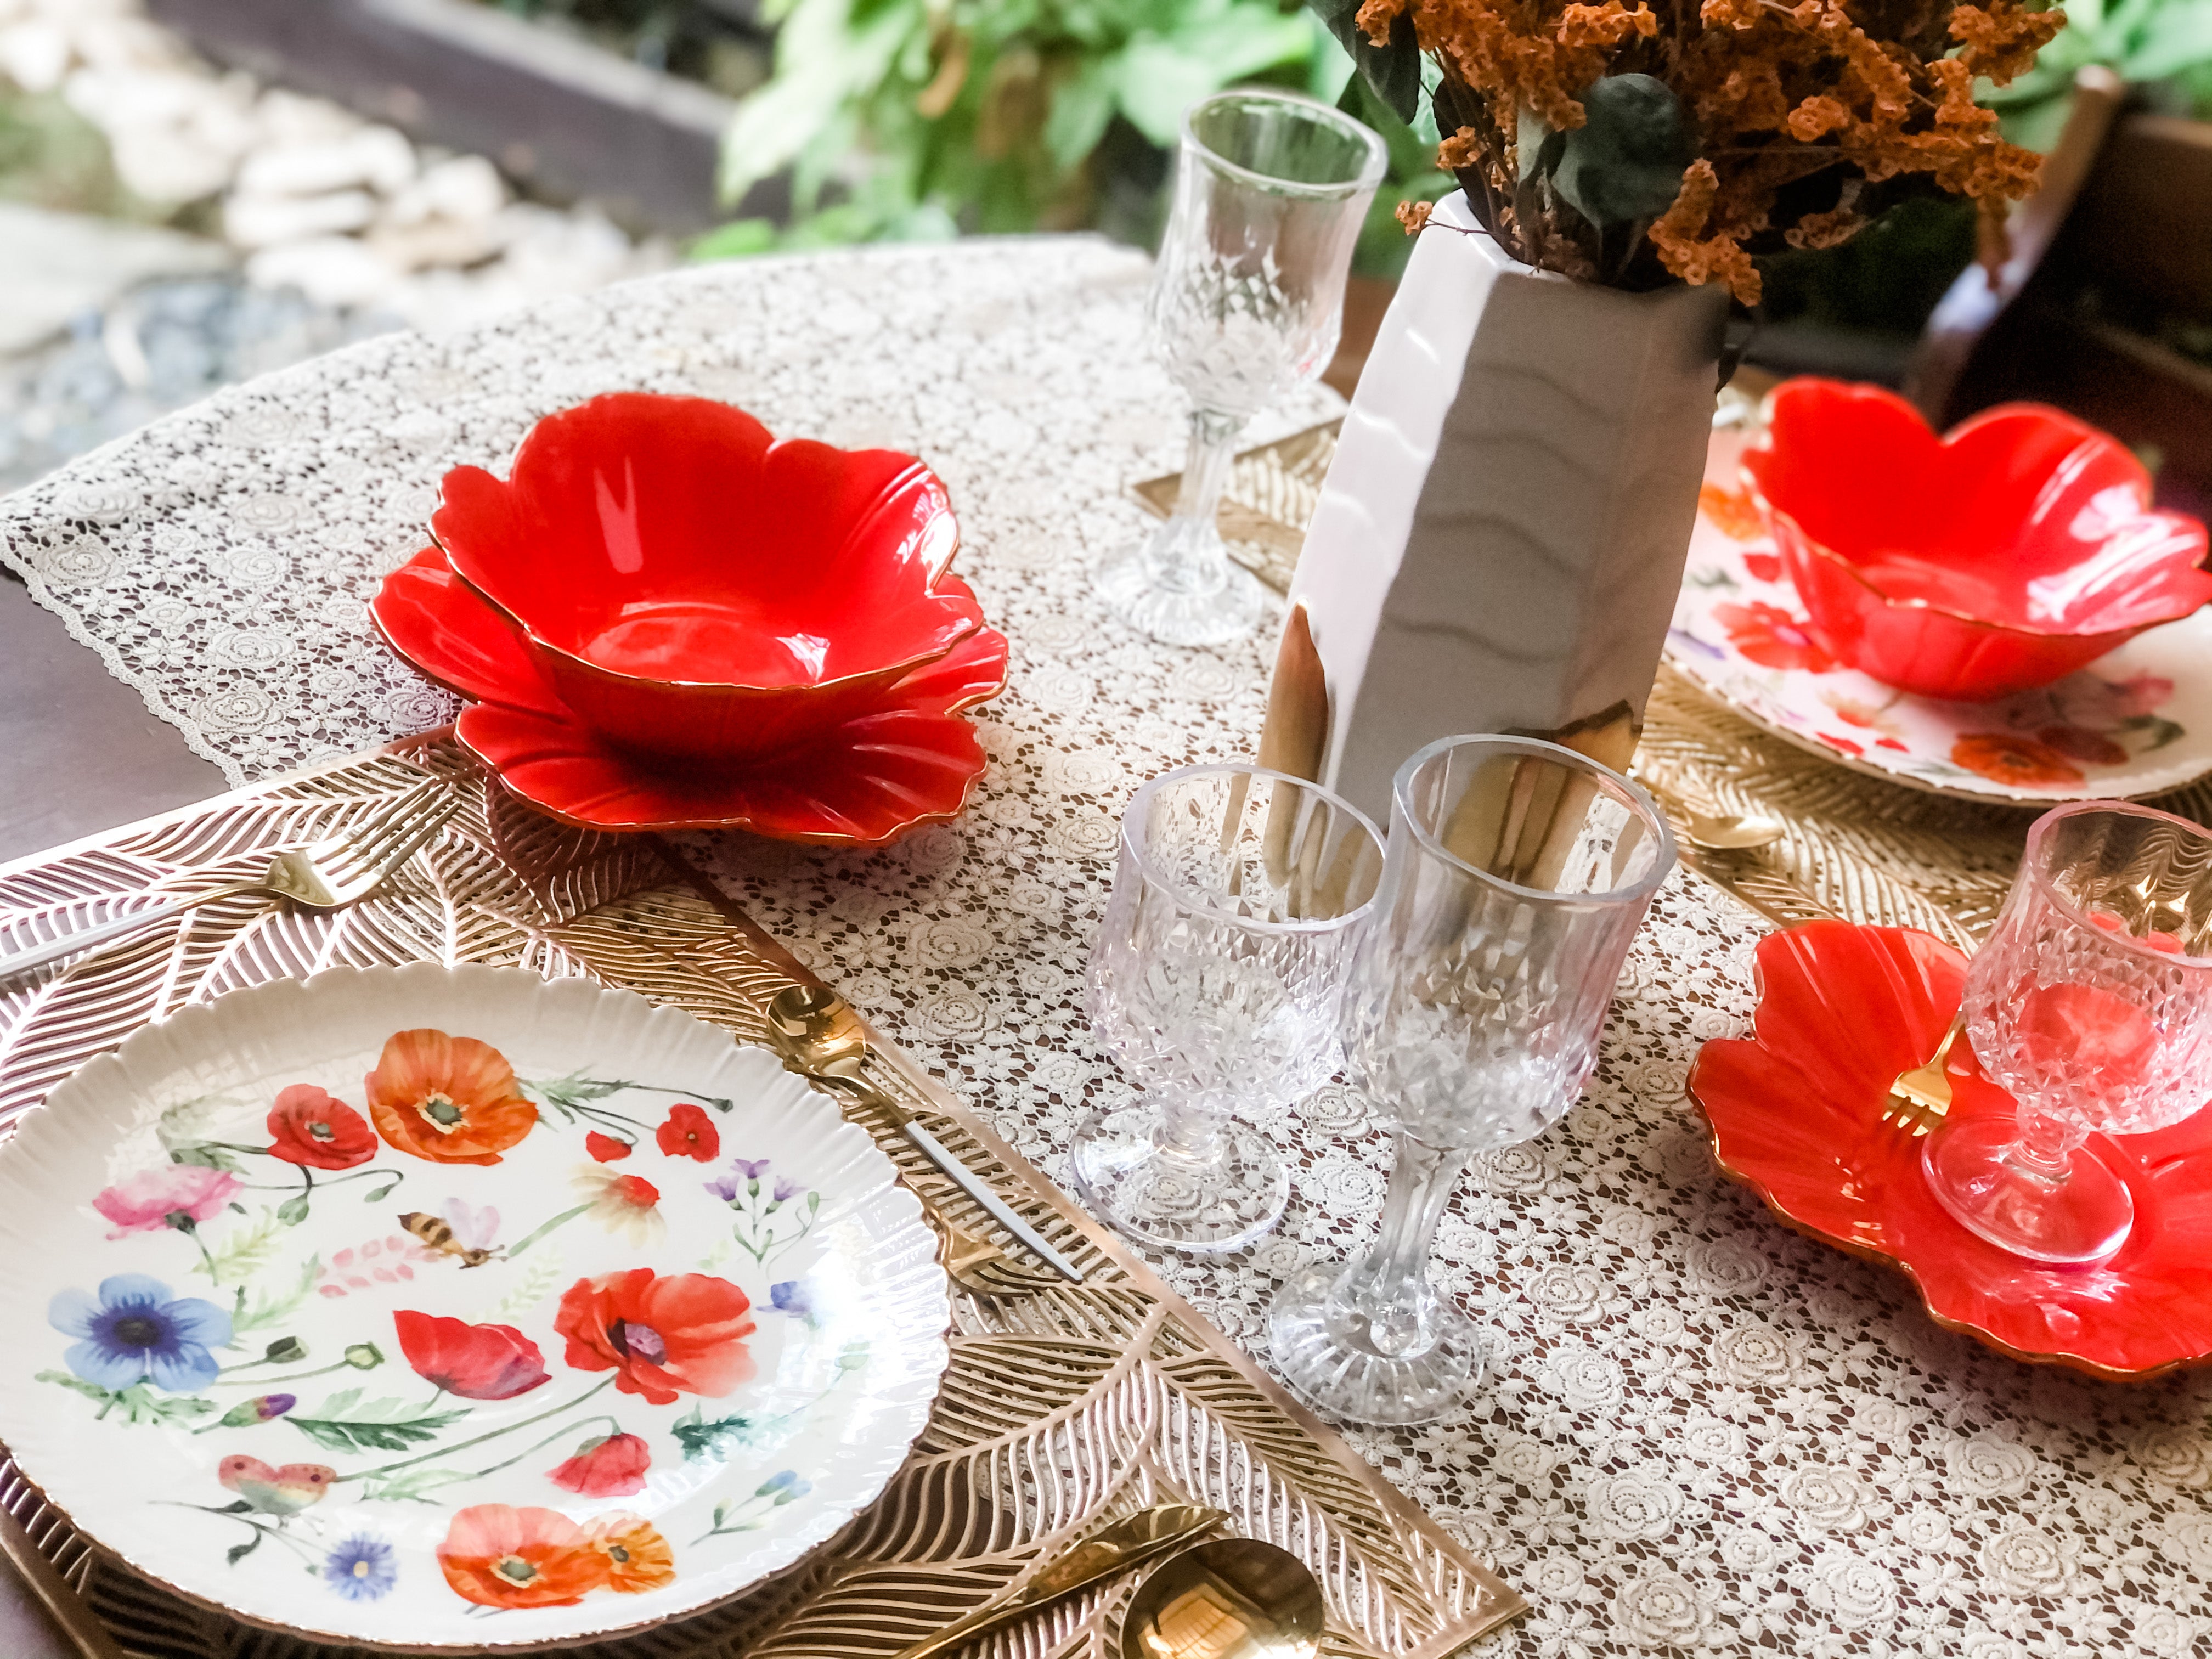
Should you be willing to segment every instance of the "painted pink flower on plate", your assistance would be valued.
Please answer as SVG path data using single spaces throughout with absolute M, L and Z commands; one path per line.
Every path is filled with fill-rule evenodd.
M 196 1164 L 178 1164 L 144 1172 L 102 1190 L 93 1200 L 94 1207 L 114 1225 L 106 1236 L 111 1239 L 187 1223 L 196 1225 L 216 1218 L 241 1188 L 236 1177 L 226 1172 Z

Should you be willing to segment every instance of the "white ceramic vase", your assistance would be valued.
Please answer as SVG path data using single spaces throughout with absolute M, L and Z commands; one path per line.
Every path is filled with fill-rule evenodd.
M 1419 241 L 1358 386 L 1297 568 L 1262 759 L 1317 780 L 1385 821 L 1391 776 L 1404 757 L 1437 737 L 1506 732 L 1555 738 L 1619 769 L 1630 759 L 1680 586 L 1711 427 L 1729 297 L 1717 285 L 1629 294 L 1528 268 L 1502 252 L 1457 194 L 1439 204 Z

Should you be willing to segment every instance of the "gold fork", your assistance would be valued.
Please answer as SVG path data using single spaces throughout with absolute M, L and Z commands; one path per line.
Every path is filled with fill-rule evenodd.
M 0 960 L 1 981 L 224 897 L 248 892 L 267 892 L 309 910 L 335 909 L 361 900 L 381 885 L 441 830 L 460 806 L 460 793 L 434 780 L 406 792 L 356 827 L 305 847 L 277 853 L 264 875 L 158 902 L 94 925 L 68 932 Z
M 1924 1136 L 1942 1121 L 1952 1103 L 1952 1088 L 1948 1072 L 1948 1056 L 1964 1026 L 1963 1012 L 1953 1021 L 1931 1057 L 1921 1065 L 1900 1073 L 1891 1085 L 1881 1120 L 1908 1128 L 1914 1136 Z

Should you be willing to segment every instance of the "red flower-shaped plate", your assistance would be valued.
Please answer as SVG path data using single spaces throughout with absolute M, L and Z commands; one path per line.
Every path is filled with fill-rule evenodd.
M 1938 438 L 1911 404 L 1886 388 L 1804 377 L 1786 382 L 1769 396 L 1765 431 L 1742 456 L 1743 476 L 1777 544 L 1818 641 L 1834 658 L 1899 690 L 1954 701 L 1984 702 L 2046 685 L 2082 668 L 2147 629 L 2187 617 L 2212 599 L 2205 526 L 2189 516 L 2151 510 L 2149 475 L 2118 440 L 2054 408 L 2019 403 L 1984 410 Z
M 2136 1204 L 2136 1225 L 2119 1251 L 2099 1264 L 2059 1267 L 2014 1256 L 1971 1234 L 1942 1210 L 1922 1176 L 1922 1140 L 1908 1127 L 1882 1121 L 1889 1083 L 1933 1052 L 1956 1012 L 1966 973 L 1965 957 L 1943 942 L 1917 931 L 1819 921 L 1765 937 L 1757 950 L 1759 997 L 1753 1039 L 1708 1041 L 1690 1073 L 1689 1094 L 1711 1124 L 1714 1155 L 1723 1174 L 1749 1187 L 1790 1226 L 1843 1250 L 1899 1267 L 1916 1284 L 1931 1318 L 2018 1359 L 2062 1364 L 2106 1380 L 2137 1382 L 2174 1369 L 2212 1362 L 2212 1111 L 2202 1111 L 2170 1129 L 2126 1138 L 2091 1137 L 2089 1149 L 2126 1181 Z M 2013 1115 L 2014 1098 L 1984 1077 L 1964 1041 L 1950 1059 L 1954 1115 Z
M 499 616 L 453 574 L 439 550 L 426 549 L 386 580 L 370 609 L 377 628 L 392 647 L 428 678 L 471 701 L 457 720 L 457 737 L 514 793 L 563 823 L 615 831 L 730 826 L 777 839 L 832 845 L 876 846 L 959 814 L 987 763 L 970 723 L 958 713 L 997 694 L 1005 685 L 1009 652 L 1004 635 L 987 628 L 969 634 L 945 655 L 911 672 L 887 691 L 883 705 L 780 755 L 757 761 L 659 766 L 623 749 L 583 723 L 558 699 L 539 666 Z M 965 586 L 947 574 L 939 583 L 973 603 Z
M 1714 434 L 1701 504 L 1667 647 L 1668 661 L 1716 699 L 1761 727 L 1845 767 L 1921 789 L 1961 798 L 2047 805 L 2074 799 L 2138 798 L 2169 792 L 2212 771 L 2212 608 L 2143 633 L 2086 668 L 2048 685 L 1990 703 L 1946 701 L 1899 690 L 1838 661 L 1819 640 L 1753 501 L 1738 486 L 1742 433 Z

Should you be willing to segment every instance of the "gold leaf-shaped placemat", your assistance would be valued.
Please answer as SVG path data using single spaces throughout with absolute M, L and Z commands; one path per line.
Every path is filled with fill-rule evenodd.
M 928 1428 L 882 1498 L 800 1564 L 730 1602 L 651 1631 L 564 1650 L 599 1659 L 734 1659 L 741 1654 L 826 1659 L 884 1659 L 995 1594 L 1101 1517 L 1158 1501 L 1200 1501 L 1227 1510 L 1237 1531 L 1287 1547 L 1312 1565 L 1330 1597 L 1328 1652 L 1346 1659 L 1442 1659 L 1525 1609 L 1522 1600 L 1476 1563 L 914 1063 L 878 1038 L 877 1081 L 1086 1272 L 1085 1283 L 991 1298 L 955 1289 L 952 1360 Z M 806 971 L 658 841 L 563 830 L 486 787 L 441 733 L 386 752 L 233 795 L 0 870 L 0 948 L 111 912 L 131 893 L 212 884 L 216 872 L 258 872 L 276 847 L 346 827 L 430 774 L 465 793 L 463 808 L 441 838 L 374 898 L 343 912 L 295 915 L 250 901 L 224 903 L 77 961 L 67 973 L 0 995 L 0 1125 L 38 1103 L 60 1079 L 149 1019 L 234 988 L 328 967 L 453 959 L 518 965 L 633 990 L 757 1042 L 766 999 Z M 361 1652 L 254 1630 L 191 1605 L 112 1565 L 0 1461 L 0 1498 L 130 1651 L 166 1659 L 327 1659 Z M 1002 1659 L 1114 1659 L 1127 1582 L 1052 1607 L 990 1641 Z M 992 1221 L 886 1121 L 840 1099 L 912 1184 L 962 1226 L 1004 1244 Z

